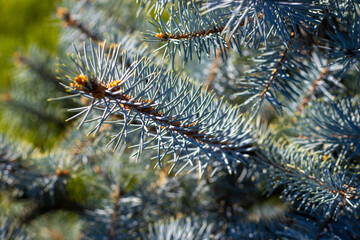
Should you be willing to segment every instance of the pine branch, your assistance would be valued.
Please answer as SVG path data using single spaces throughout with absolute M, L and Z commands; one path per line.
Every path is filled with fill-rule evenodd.
M 159 33 L 154 36 L 163 40 L 174 40 L 187 39 L 198 38 L 208 36 L 211 34 L 217 34 L 221 33 L 224 27 L 219 27 L 221 28 L 216 28 L 210 29 L 206 31 L 204 30 L 196 32 L 186 33 L 182 34 L 182 33 L 175 34 L 167 33 Z
M 354 104 L 351 99 L 343 99 L 338 101 L 327 104 L 323 102 L 317 104 L 312 107 L 307 109 L 305 116 L 301 119 L 299 124 L 301 129 L 300 133 L 301 139 L 297 140 L 307 148 L 316 149 L 321 148 L 326 144 L 326 152 L 329 153 L 337 151 L 343 151 L 350 152 L 352 157 L 360 153 L 360 121 L 359 116 L 360 108 L 355 100 Z
M 188 39 L 206 37 L 213 34 L 218 34 L 222 33 L 225 27 L 226 26 L 219 26 L 218 28 L 214 28 L 207 30 L 203 30 L 194 32 L 186 33 L 179 33 L 175 34 L 169 33 L 159 33 L 154 36 L 161 39 L 165 41 L 168 40 L 175 40 Z M 239 25 L 239 26 L 243 26 L 245 23 L 243 20 Z M 258 19 L 260 19 L 262 18 L 262 14 L 258 14 Z M 251 21 L 251 17 L 248 21 L 249 24 Z
M 333 11 L 329 14 L 328 18 L 330 29 L 326 33 L 325 37 L 319 40 L 320 47 L 326 51 L 327 58 L 331 60 L 332 64 L 337 64 L 341 66 L 335 76 L 340 78 L 346 72 L 353 67 L 358 72 L 360 72 L 360 29 L 360 14 L 354 1 L 349 1 L 345 4 L 335 4 Z M 340 18 L 341 22 L 335 20 Z
M 326 155 L 318 155 L 304 151 L 293 146 L 287 147 L 279 143 L 275 143 L 264 154 L 259 160 L 260 165 L 269 169 L 274 168 L 274 171 L 268 171 L 266 176 L 267 186 L 266 188 L 272 191 L 279 186 L 284 185 L 283 195 L 289 200 L 296 199 L 295 207 L 309 211 L 313 214 L 318 211 L 327 216 L 331 215 L 337 218 L 340 214 L 340 210 L 346 207 L 348 212 L 356 213 L 360 197 L 356 192 L 359 187 L 354 179 L 357 178 L 356 174 L 336 166 L 334 161 Z
M 221 59 L 221 51 L 226 51 L 224 50 L 217 49 L 215 54 L 216 56 L 207 79 L 204 85 L 204 89 L 207 89 L 209 92 L 212 88 L 213 82 L 216 76 Z M 226 39 L 227 46 L 228 45 L 230 45 L 229 41 Z
M 93 99 L 92 104 L 86 107 L 80 108 L 80 113 L 73 117 L 85 114 L 81 124 L 85 122 L 91 111 L 101 110 L 102 114 L 89 121 L 100 120 L 92 132 L 96 133 L 109 116 L 120 113 L 125 118 L 116 122 L 123 124 L 123 129 L 113 138 L 119 142 L 127 133 L 127 129 L 133 120 L 141 121 L 141 126 L 136 127 L 140 130 L 140 137 L 139 152 L 157 141 L 158 161 L 159 165 L 165 156 L 173 150 L 175 163 L 182 160 L 178 154 L 185 154 L 187 162 L 183 167 L 187 165 L 193 165 L 192 159 L 198 160 L 200 174 L 209 164 L 211 159 L 222 162 L 231 172 L 237 161 L 246 161 L 247 152 L 252 150 L 249 131 L 236 108 L 226 108 L 221 101 L 217 102 L 213 100 L 213 95 L 201 93 L 201 88 L 197 88 L 187 80 L 170 72 L 166 72 L 157 66 L 151 64 L 145 59 L 140 60 L 134 59 L 131 66 L 128 70 L 124 65 L 119 69 L 115 61 L 121 54 L 118 49 L 105 58 L 104 53 L 104 47 L 97 50 L 91 47 L 90 51 L 95 57 L 88 57 L 86 48 L 83 56 L 77 53 L 77 57 L 73 60 L 77 66 L 77 74 L 69 79 L 71 88 Z M 145 142 L 145 134 L 150 136 L 149 127 L 155 127 L 157 131 L 149 142 Z M 100 63 L 95 63 L 96 59 L 105 59 Z M 85 67 L 92 66 L 93 70 Z
M 332 221 L 333 221 L 334 217 L 332 214 L 330 217 L 328 217 L 320 227 L 315 237 L 315 240 L 317 240 L 321 239 L 322 236 L 321 236 L 324 230 L 324 229 L 328 228 Z
M 252 108 L 257 112 L 265 99 L 277 110 L 282 110 L 283 105 L 280 101 L 280 95 L 292 101 L 296 101 L 296 96 L 300 95 L 302 85 L 309 80 L 301 76 L 309 70 L 308 64 L 311 60 L 308 56 L 303 54 L 300 49 L 296 49 L 297 43 L 293 42 L 292 50 L 281 45 L 269 46 L 260 52 L 259 56 L 255 57 L 253 61 L 258 64 L 254 68 L 247 71 L 245 77 L 239 80 L 237 84 L 239 85 L 239 92 L 234 95 L 237 96 L 245 96 L 249 97 L 241 104 L 244 105 L 252 104 Z
M 228 0 L 210 0 L 202 9 L 207 13 L 224 9 L 230 16 L 228 19 L 225 30 L 231 34 L 232 34 L 240 29 L 244 33 L 244 38 L 252 42 L 252 46 L 258 47 L 260 42 L 266 41 L 267 38 L 273 33 L 280 37 L 285 45 L 292 41 L 290 32 L 295 31 L 295 35 L 297 35 L 297 26 L 309 32 L 314 31 L 316 26 L 321 22 L 322 15 L 320 12 L 324 7 L 325 3 L 318 3 L 311 0 L 291 1 L 286 2 L 282 1 L 274 1 L 266 0 L 262 1 L 248 0 L 245 1 L 241 0 L 234 1 Z M 243 24 L 244 21 L 248 21 L 248 24 Z
M 26 223 L 53 211 L 63 210 L 75 213 L 81 222 L 80 238 L 97 239 L 106 236 L 113 239 L 160 238 L 187 239 L 334 239 L 358 239 L 360 230 L 359 211 L 360 109 L 358 96 L 348 96 L 349 89 L 357 94 L 354 82 L 359 73 L 359 30 L 360 22 L 358 1 L 352 0 L 318 1 L 314 0 L 282 0 L 139 0 L 140 10 L 148 10 L 155 28 L 147 35 L 149 41 L 156 44 L 141 44 L 136 35 L 148 27 L 142 20 L 133 20 L 133 0 L 68 1 L 58 11 L 66 28 L 61 38 L 61 50 L 72 45 L 74 49 L 68 60 L 63 59 L 58 63 L 61 85 L 71 94 L 58 99 L 73 99 L 81 105 L 68 106 L 72 115 L 68 120 L 78 119 L 78 126 L 87 126 L 92 138 L 82 138 L 78 131 L 69 133 L 69 137 L 50 154 L 34 151 L 34 155 L 24 158 L 0 142 L 0 187 L 18 200 L 31 200 L 34 207 L 20 215 Z M 21 126 L 36 123 L 36 132 L 47 136 L 51 134 L 37 120 L 53 121 L 62 111 L 54 108 L 50 115 L 32 100 L 45 99 L 52 88 L 38 86 L 32 77 L 52 78 L 51 61 L 36 61 L 39 54 L 35 51 L 30 58 L 17 58 L 35 71 L 21 71 L 11 94 L 2 96 L 6 106 L 19 102 L 31 108 L 14 107 L 19 112 L 5 110 L 3 115 L 13 114 L 10 121 L 22 119 L 22 112 L 32 112 L 36 119 L 21 120 Z M 13 238 L 27 230 L 25 223 L 19 226 L 6 219 L 0 228 L 0 238 Z M 183 55 L 183 62 L 188 63 L 196 53 L 198 60 L 213 54 L 217 55 L 205 63 L 186 66 L 184 73 L 173 72 L 178 53 Z M 185 76 L 186 72 L 191 76 L 199 76 L 206 86 L 226 97 L 219 99 Z M 172 66 L 147 50 L 161 45 L 165 57 L 169 55 Z M 275 115 L 271 108 L 260 108 L 266 101 L 276 110 L 285 110 L 287 114 Z M 181 176 L 175 175 L 186 170 L 199 172 Z M 134 151 L 123 145 L 125 141 L 134 145 Z M 264 189 L 274 197 L 270 199 L 262 195 Z M 226 103 L 225 98 L 240 104 L 233 106 Z M 113 145 L 115 152 L 105 148 L 106 143 Z M 194 212 L 201 212 L 201 218 L 191 217 Z M 161 172 L 148 170 L 154 167 L 162 167 Z M 257 116 L 256 127 L 250 122 Z M 43 229 L 43 222 L 39 219 L 39 228 Z M 34 230 L 37 225 L 32 223 L 29 229 Z M 10 204 L 5 201 L 3 205 L 8 208 Z M 235 47 L 238 52 L 228 52 Z M 281 193 L 284 200 L 277 200 Z M 205 173 L 206 179 L 198 179 Z M 250 120 L 242 115 L 245 111 Z

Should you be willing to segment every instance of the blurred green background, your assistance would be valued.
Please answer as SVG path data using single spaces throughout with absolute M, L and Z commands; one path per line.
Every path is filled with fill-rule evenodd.
M 58 22 L 55 16 L 56 4 L 59 0 L 0 0 L 0 66 L 0 75 L 1 93 L 8 92 L 11 70 L 13 63 L 12 58 L 16 50 L 25 50 L 31 44 L 35 44 L 52 52 L 56 51 L 58 32 Z

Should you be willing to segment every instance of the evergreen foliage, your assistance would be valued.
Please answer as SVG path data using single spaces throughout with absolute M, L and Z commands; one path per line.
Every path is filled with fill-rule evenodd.
M 159 0 L 83 0 L 79 1 L 65 0 L 57 10 L 62 29 L 57 57 L 34 46 L 26 53 L 17 53 L 12 87 L 1 99 L 4 110 L 2 122 L 9 128 L 0 139 L 0 224 L 0 237 L 4 239 L 359 239 L 360 226 L 359 213 L 360 107 L 359 103 L 360 55 L 360 4 L 354 0 L 316 1 L 238 0 L 177 1 Z

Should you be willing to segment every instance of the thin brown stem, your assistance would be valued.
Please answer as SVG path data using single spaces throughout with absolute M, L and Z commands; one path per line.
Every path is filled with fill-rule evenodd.
M 212 89 L 212 85 L 214 80 L 216 76 L 216 73 L 218 69 L 220 63 L 221 57 L 221 51 L 222 50 L 218 49 L 216 51 L 216 57 L 214 61 L 210 70 L 210 74 L 209 74 L 207 79 L 204 85 L 204 88 L 208 90 L 208 91 Z
M 216 74 L 220 64 L 221 58 L 221 52 L 223 51 L 225 52 L 229 47 L 230 43 L 228 38 L 226 38 L 225 41 L 226 41 L 226 45 L 224 45 L 221 49 L 217 49 L 216 52 L 216 57 L 214 61 L 210 70 L 210 74 L 208 76 L 207 80 L 204 85 L 204 88 L 208 90 L 209 92 L 212 88 L 213 82 L 215 80 Z
M 220 33 L 224 30 L 225 27 L 223 25 L 222 27 L 210 29 L 206 31 L 207 30 L 196 31 L 198 32 L 186 33 L 180 33 L 176 34 L 168 33 L 159 33 L 155 35 L 156 37 L 161 39 L 164 40 L 171 40 L 190 39 L 199 37 L 203 36 L 207 36 L 211 34 Z
M 302 102 L 297 111 L 298 116 L 299 115 L 307 105 L 312 96 L 316 89 L 320 81 L 324 78 L 327 73 L 328 69 L 327 67 L 324 67 L 321 72 L 320 74 L 314 82 L 309 90 L 306 95 Z
M 259 95 L 262 99 L 268 91 L 271 86 L 271 85 L 278 73 L 282 65 L 286 58 L 286 54 L 288 53 L 290 46 L 290 40 L 287 44 L 286 48 L 283 51 L 281 55 L 281 57 L 278 61 L 277 64 L 273 70 L 271 75 L 268 81 L 263 90 Z M 295 32 L 291 32 L 291 37 L 293 37 L 295 36 Z
M 279 71 L 279 70 L 286 58 L 286 55 L 288 51 L 288 48 L 285 48 L 281 55 L 281 57 L 278 61 L 277 64 L 273 70 L 271 75 L 265 87 L 259 95 L 262 99 L 268 91 L 272 83 Z
M 65 27 L 72 27 L 79 30 L 82 33 L 92 40 L 93 42 L 97 43 L 102 47 L 104 47 L 105 52 L 107 52 L 111 57 L 113 53 L 112 49 L 113 50 L 119 47 L 117 43 L 113 43 L 106 45 L 104 39 L 91 31 L 91 30 L 87 28 L 81 23 L 71 16 L 68 10 L 68 9 L 60 7 L 57 11 L 59 18 L 63 19 L 64 23 L 63 21 Z M 123 58 L 122 56 L 119 56 L 117 60 L 118 60 L 120 65 L 122 64 Z M 131 64 L 129 61 L 126 61 L 126 66 L 130 68 Z
M 209 29 L 210 30 L 204 30 L 188 33 L 179 33 L 175 34 L 169 33 L 159 33 L 154 36 L 165 41 L 167 40 L 171 40 L 190 39 L 195 38 L 208 36 L 211 34 L 221 33 L 225 28 L 225 26 L 221 26 L 221 27 Z M 246 22 L 246 20 L 244 20 L 238 25 L 240 26 L 244 26 Z M 262 13 L 258 14 L 258 18 L 259 20 L 262 19 L 263 15 Z M 250 23 L 252 20 L 251 16 L 247 21 L 247 23 Z

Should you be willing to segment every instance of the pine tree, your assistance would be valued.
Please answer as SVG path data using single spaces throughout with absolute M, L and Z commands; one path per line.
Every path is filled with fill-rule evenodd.
M 360 4 L 354 0 L 317 1 L 313 0 L 284 1 L 272 0 L 140 0 L 136 1 L 98 0 L 66 0 L 57 10 L 62 30 L 57 57 L 32 47 L 27 54 L 17 54 L 18 65 L 11 92 L 2 96 L 2 102 L 7 112 L 1 120 L 19 131 L 10 136 L 20 136 L 11 142 L 8 136 L 2 136 L 0 145 L 1 211 L 0 237 L 6 239 L 360 239 L 359 207 L 360 115 L 359 93 L 360 71 Z M 44 137 L 29 138 L 33 143 L 24 142 L 23 132 L 37 132 Z

